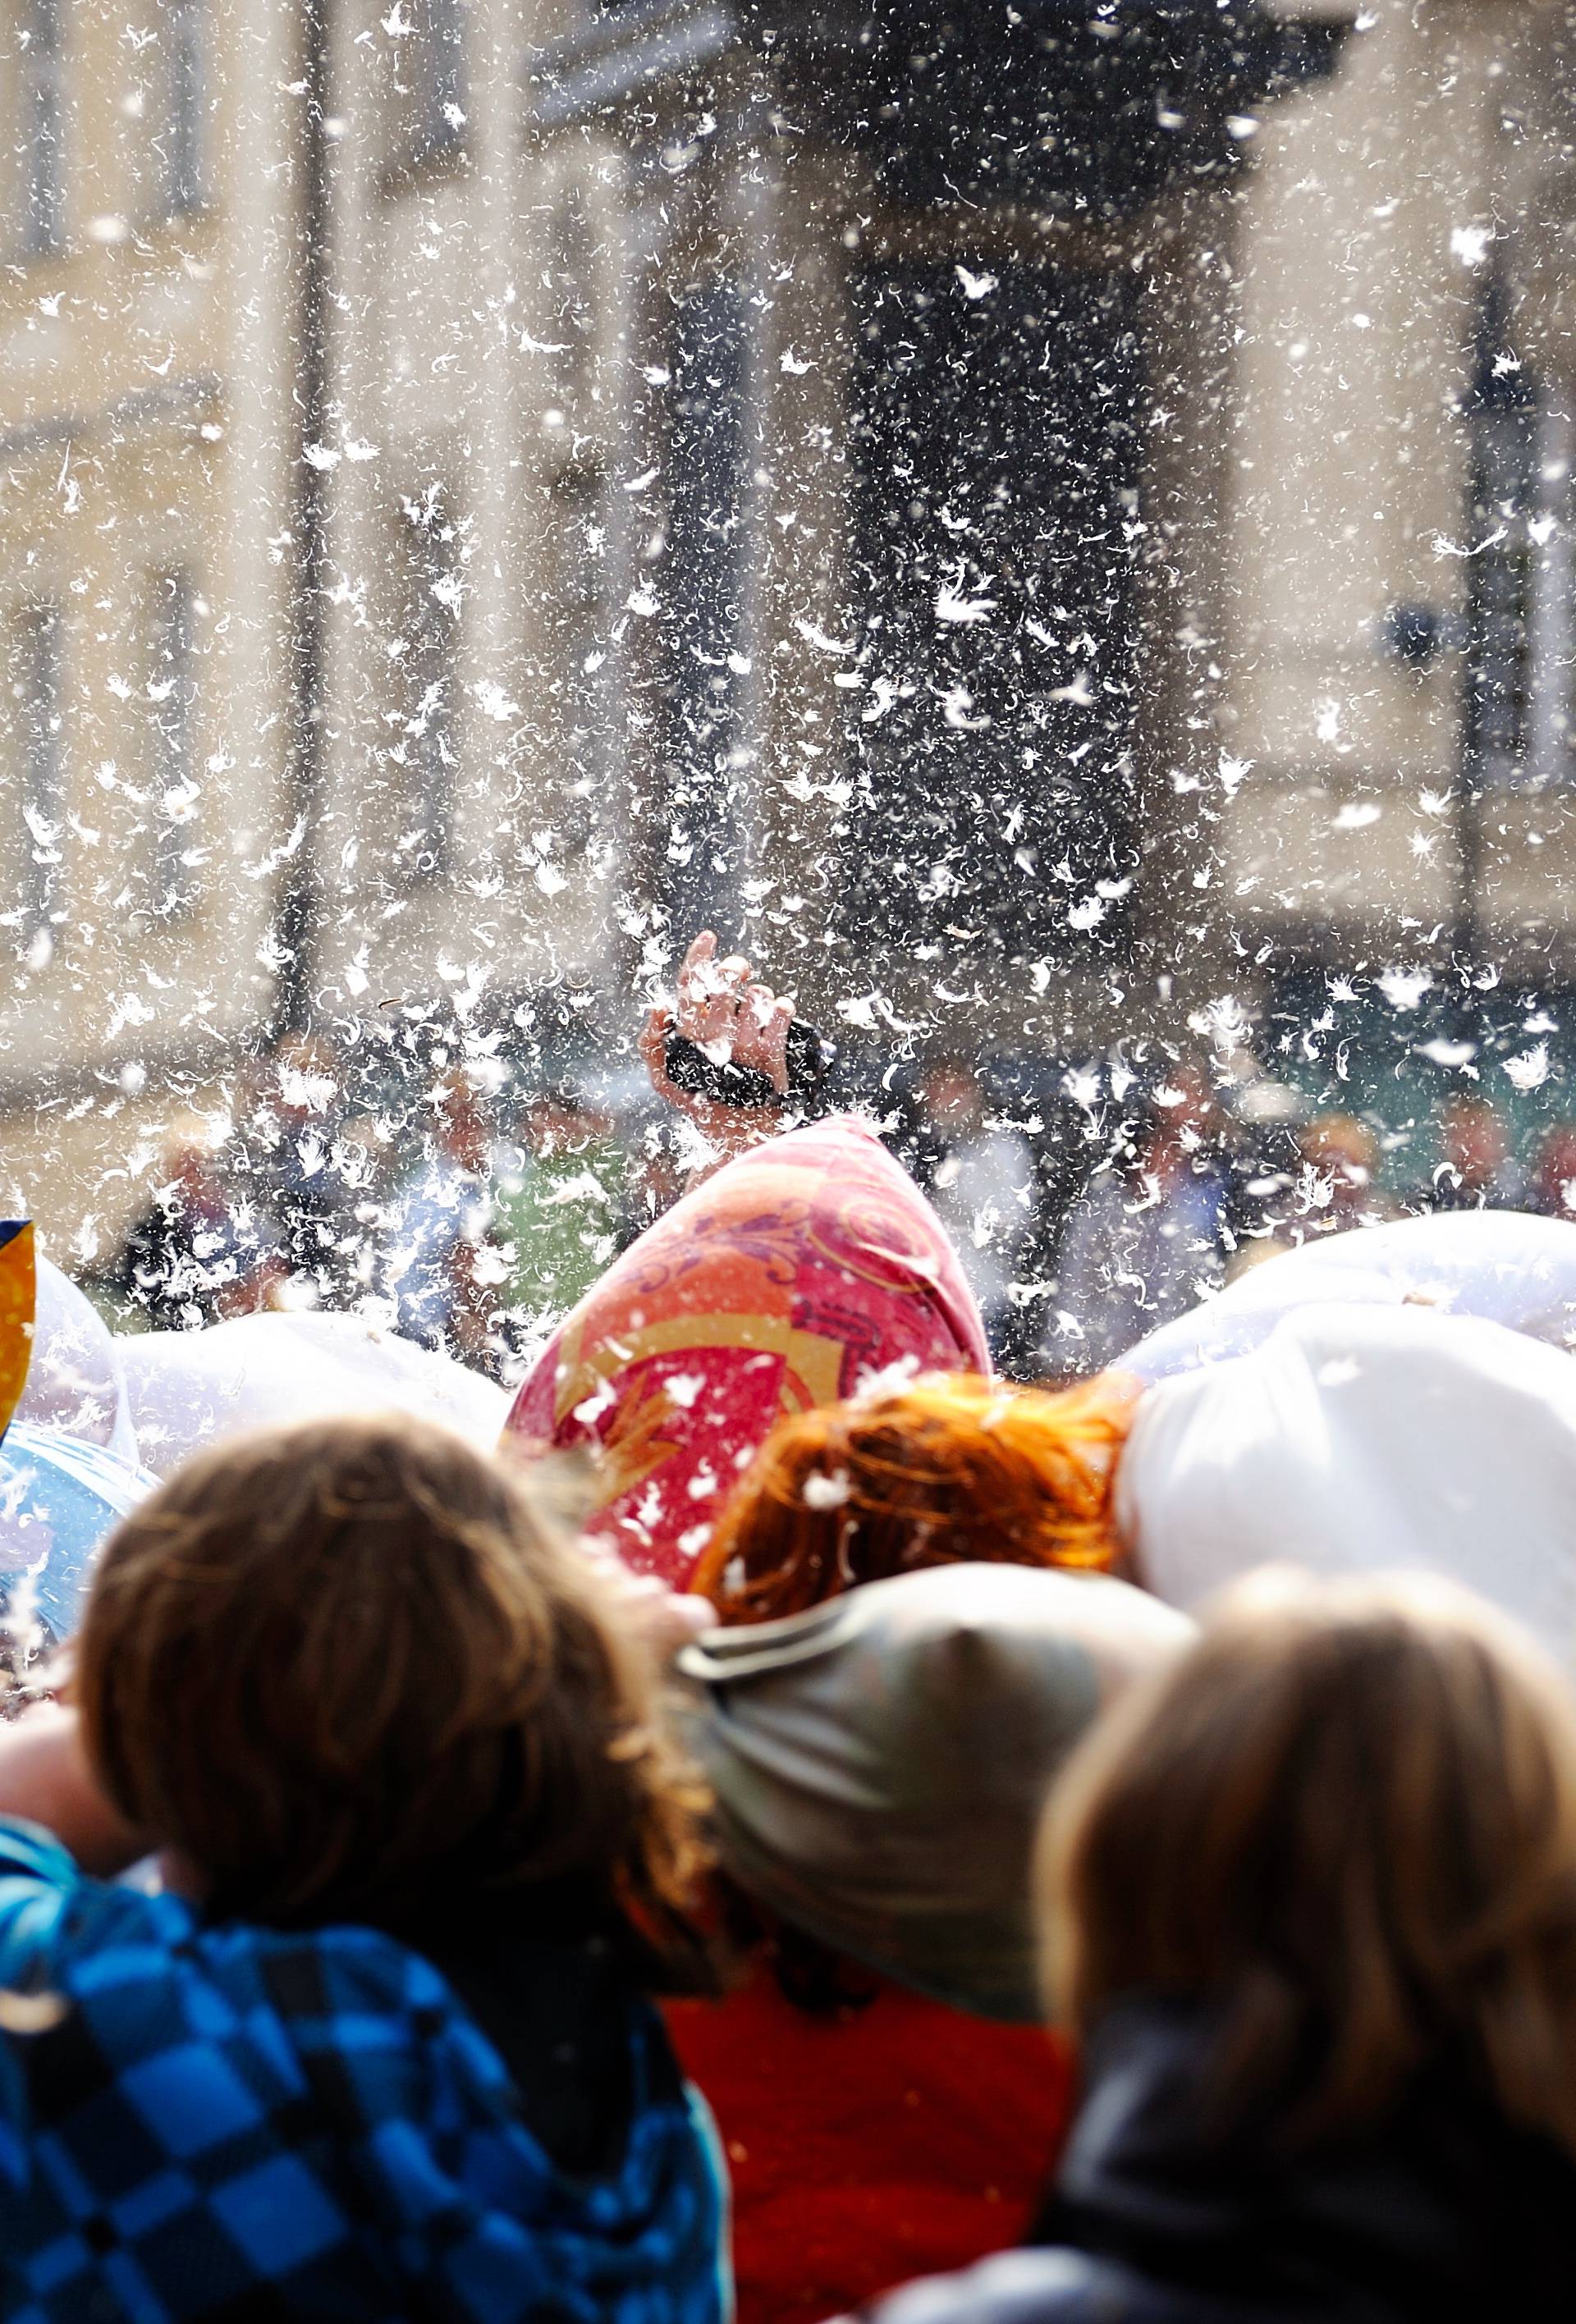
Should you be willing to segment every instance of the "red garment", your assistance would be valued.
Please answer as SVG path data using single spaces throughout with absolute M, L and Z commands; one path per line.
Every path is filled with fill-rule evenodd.
M 1066 2045 L 1044 2030 L 973 2018 L 881 1978 L 867 2006 L 826 2016 L 795 2007 L 763 1963 L 746 1986 L 721 2003 L 670 2002 L 667 2019 L 682 2066 L 714 2109 L 732 2175 L 739 2324 L 817 2324 L 913 2275 L 955 2269 L 1022 2238 L 1055 2161 L 1071 2107 L 1071 2075 Z
M 780 1416 L 841 1398 L 888 1368 L 986 1370 L 989 1359 L 978 1309 L 939 1219 L 864 1124 L 834 1119 L 772 1140 L 719 1170 L 639 1239 L 579 1303 L 520 1388 L 504 1439 L 522 1450 L 597 1443 L 599 1499 L 589 1524 L 632 1565 L 684 1587 L 728 1493 Z M 868 2005 L 830 2017 L 795 2008 L 765 1969 L 724 2004 L 673 2004 L 669 2017 L 681 2058 L 719 2119 L 733 2182 L 740 2324 L 813 2324 L 916 2273 L 956 2267 L 1019 2238 L 1045 2179 L 1066 2107 L 1066 2067 L 1041 2031 L 976 2020 L 875 1978 Z

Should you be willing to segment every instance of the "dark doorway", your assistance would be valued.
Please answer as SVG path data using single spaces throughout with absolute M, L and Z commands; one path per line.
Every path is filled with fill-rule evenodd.
M 1121 942 L 1136 859 L 1133 743 L 1141 363 L 1130 277 L 1050 272 L 1027 264 L 930 263 L 868 270 L 854 281 L 852 576 L 861 686 L 850 697 L 849 751 L 856 795 L 848 818 L 846 934 L 871 961 L 938 940 L 955 959 L 962 929 L 996 955 L 1064 957 Z
M 662 816 L 656 839 L 663 856 L 656 888 L 677 924 L 688 928 L 735 918 L 744 838 L 739 810 L 739 527 L 743 491 L 746 315 L 737 283 L 723 279 L 689 288 L 674 305 L 668 350 L 667 529 L 664 553 L 657 567 L 660 615 Z

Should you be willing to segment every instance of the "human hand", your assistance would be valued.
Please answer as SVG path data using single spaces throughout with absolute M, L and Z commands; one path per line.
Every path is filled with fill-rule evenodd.
M 615 1554 L 593 1540 L 583 1540 L 579 1548 L 595 1568 L 610 1601 L 615 1618 L 634 1633 L 662 1665 L 672 1661 L 681 1648 L 716 1626 L 716 1616 L 709 1600 L 673 1592 L 654 1575 L 640 1575 L 630 1571 Z
M 789 1084 L 787 1035 L 794 1019 L 793 1003 L 758 980 L 742 954 L 718 959 L 716 935 L 706 929 L 692 941 L 679 971 L 673 1004 L 653 1008 L 641 1038 L 640 1049 L 657 1095 L 686 1115 L 720 1157 L 747 1149 L 775 1129 L 774 1115 L 767 1109 L 733 1106 L 677 1087 L 666 1075 L 665 1049 L 668 1034 L 677 1032 L 706 1051 L 717 1062 L 732 1064 L 765 1075 L 780 1094 L 786 1096 Z
M 127 1822 L 107 1799 L 85 1755 L 76 1709 L 68 1703 L 43 1701 L 0 1728 L 0 1816 L 23 1818 L 50 1830 L 87 1873 L 111 1877 L 148 1852 L 153 1842 Z

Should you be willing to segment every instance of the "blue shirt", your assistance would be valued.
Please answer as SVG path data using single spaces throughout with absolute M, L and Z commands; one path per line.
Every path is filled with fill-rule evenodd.
M 403 1334 L 428 1346 L 439 1344 L 453 1321 L 457 1288 L 453 1269 L 460 1251 L 483 1239 L 490 1214 L 490 1198 L 483 1180 L 450 1157 L 440 1152 L 402 1191 L 389 1221 L 385 1253 L 385 1286 L 397 1303 L 398 1328 Z
M 242 1924 L 206 1925 L 183 1901 L 89 1880 L 47 1833 L 0 1819 L 0 2017 L 15 2023 L 0 2033 L 0 2265 L 8 2324 L 85 2324 L 123 2317 L 142 2324 L 246 2324 L 309 2316 L 347 2324 L 718 2324 L 727 2314 L 722 2176 L 704 2107 L 679 2080 L 656 2013 L 642 1999 L 628 2005 L 636 2104 L 622 2162 L 608 2177 L 573 2181 L 555 2166 L 522 2121 L 503 2062 L 433 1967 L 384 1933 L 348 1926 L 291 1934 Z

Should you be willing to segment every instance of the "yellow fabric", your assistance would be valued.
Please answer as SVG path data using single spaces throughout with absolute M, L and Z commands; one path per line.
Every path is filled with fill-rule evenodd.
M 31 1360 L 36 1300 L 36 1283 L 33 1229 L 30 1221 L 0 1221 L 0 1438 L 5 1434 L 23 1394 Z

